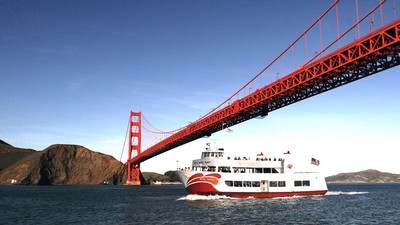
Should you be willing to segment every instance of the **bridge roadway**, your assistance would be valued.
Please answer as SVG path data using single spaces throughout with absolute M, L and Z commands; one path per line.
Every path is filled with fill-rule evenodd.
M 205 136 L 209 136 L 213 133 L 234 125 L 259 116 L 265 116 L 270 112 L 280 108 L 324 92 L 399 65 L 400 61 L 400 18 L 378 30 L 372 32 L 366 36 L 347 45 L 309 64 L 262 88 L 257 90 L 243 98 L 235 101 L 225 107 L 190 124 L 174 134 L 147 149 L 128 161 L 132 164 L 138 164 L 146 160 L 172 149 L 197 139 Z

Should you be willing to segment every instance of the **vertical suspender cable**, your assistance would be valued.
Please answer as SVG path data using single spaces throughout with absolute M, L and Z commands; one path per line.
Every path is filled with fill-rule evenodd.
M 292 69 L 291 69 L 293 73 L 294 69 L 294 46 L 292 46 L 292 57 L 291 55 L 292 61 L 291 59 L 292 62 L 292 66 L 291 64 Z
M 339 14 L 338 6 L 336 3 L 336 25 L 337 33 L 338 45 L 338 49 L 340 49 L 340 41 L 339 36 L 340 38 L 339 23 L 339 17 L 338 12 Z
M 127 126 L 126 133 L 124 140 L 124 142 L 120 158 L 120 162 L 122 159 L 122 158 L 126 144 L 126 141 L 129 130 L 129 123 L 132 121 L 129 121 Z
M 371 18 L 370 27 L 370 32 L 372 32 L 374 27 L 374 14 L 371 14 L 372 20 Z
M 319 31 L 320 37 L 320 53 L 322 50 L 322 45 L 323 47 L 322 38 L 322 23 L 320 19 L 319 23 L 319 27 L 320 33 Z
M 381 27 L 385 26 L 384 25 L 383 17 L 383 13 L 382 4 L 380 5 L 380 9 L 381 23 Z M 380 0 L 381 3 L 385 2 L 383 1 L 385 0 Z
M 306 63 L 308 60 L 308 54 L 307 39 L 307 35 L 305 32 L 304 37 L 304 43 L 305 53 L 305 57 L 306 61 L 305 59 Z
M 359 19 L 358 4 L 358 0 L 355 0 L 356 6 L 356 14 L 357 30 L 357 39 L 361 38 L 360 37 L 360 28 Z

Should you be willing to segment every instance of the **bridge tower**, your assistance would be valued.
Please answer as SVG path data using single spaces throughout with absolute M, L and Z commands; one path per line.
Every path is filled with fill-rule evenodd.
M 141 185 L 140 176 L 140 166 L 139 162 L 138 164 L 131 163 L 132 155 L 133 151 L 136 154 L 133 156 L 139 155 L 141 152 L 141 123 L 142 113 L 140 112 L 130 112 L 129 132 L 129 143 L 128 156 L 127 167 L 128 165 L 127 172 L 127 184 L 132 185 Z

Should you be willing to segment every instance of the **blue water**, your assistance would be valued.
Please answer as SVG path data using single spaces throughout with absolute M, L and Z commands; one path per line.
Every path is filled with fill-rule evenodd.
M 267 199 L 234 199 L 221 196 L 208 197 L 188 195 L 182 185 L 146 186 L 0 186 L 0 224 L 400 224 L 400 183 L 395 184 L 328 184 L 329 192 L 324 196 Z

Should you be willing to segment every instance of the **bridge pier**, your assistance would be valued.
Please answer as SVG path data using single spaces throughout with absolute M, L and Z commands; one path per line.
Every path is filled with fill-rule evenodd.
M 132 156 L 132 152 L 134 152 L 135 156 L 140 154 L 141 152 L 141 112 L 131 112 L 130 114 L 129 131 L 129 147 L 128 151 L 127 172 L 127 179 L 126 184 L 131 185 L 141 185 L 141 181 L 140 176 L 141 175 L 140 168 L 140 164 L 136 164 L 132 162 L 131 163 Z
M 140 176 L 141 175 L 140 168 L 139 164 L 136 165 L 129 162 L 128 163 L 128 172 L 126 184 L 129 185 L 141 185 L 141 181 Z

